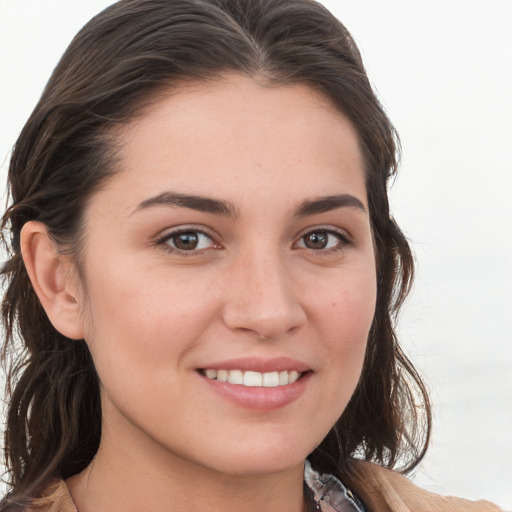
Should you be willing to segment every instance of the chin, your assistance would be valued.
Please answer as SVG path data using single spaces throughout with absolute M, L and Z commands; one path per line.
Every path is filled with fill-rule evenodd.
M 303 465 L 304 461 L 308 455 L 315 447 L 312 443 L 308 443 L 306 448 L 303 443 L 294 443 L 289 440 L 281 440 L 280 442 L 274 443 L 270 441 L 256 444 L 254 443 L 245 443 L 241 446 L 231 446 L 229 450 L 227 449 L 216 458 L 216 463 L 211 465 L 219 472 L 235 476 L 251 476 L 281 473 Z
M 244 460 L 229 461 L 230 463 L 218 467 L 217 470 L 223 474 L 235 476 L 262 476 L 286 472 L 304 463 L 305 457 L 294 458 L 284 457 L 265 459 L 252 455 Z

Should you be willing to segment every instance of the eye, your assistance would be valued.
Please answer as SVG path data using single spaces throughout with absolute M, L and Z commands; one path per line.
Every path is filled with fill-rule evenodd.
M 216 248 L 218 245 L 209 235 L 199 230 L 188 229 L 172 232 L 167 234 L 158 240 L 158 245 L 165 245 L 169 250 L 179 252 L 199 252 L 203 250 Z
M 345 246 L 351 244 L 351 242 L 346 234 L 330 229 L 317 229 L 307 232 L 306 234 L 302 235 L 296 245 L 297 247 L 316 251 L 333 251 L 340 250 Z

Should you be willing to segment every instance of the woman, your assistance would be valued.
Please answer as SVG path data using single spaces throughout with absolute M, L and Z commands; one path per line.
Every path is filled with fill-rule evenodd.
M 7 283 L 3 309 L 7 333 L 3 357 L 14 357 L 5 449 L 12 487 L 1 510 L 265 510 L 270 511 L 497 510 L 490 504 L 443 498 L 420 491 L 390 468 L 411 471 L 425 454 L 430 430 L 430 408 L 424 385 L 396 341 L 392 322 L 410 287 L 414 265 L 407 242 L 389 214 L 386 184 L 397 168 L 397 135 L 370 88 L 357 48 L 345 28 L 318 4 L 307 0 L 121 0 L 93 19 L 76 37 L 61 60 L 16 145 L 8 175 L 12 202 L 3 219 L 12 255 L 2 270 Z M 16 357 L 14 334 L 19 332 L 25 349 Z

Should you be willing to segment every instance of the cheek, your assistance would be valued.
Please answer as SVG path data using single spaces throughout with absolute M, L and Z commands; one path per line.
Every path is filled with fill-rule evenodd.
M 323 357 L 328 361 L 330 383 L 336 388 L 335 395 L 343 402 L 343 408 L 353 392 L 361 374 L 367 343 L 369 331 L 371 327 L 375 311 L 376 297 L 376 287 L 375 274 L 370 266 L 370 271 L 358 273 L 335 282 L 336 286 L 330 287 L 317 296 L 316 317 L 316 323 L 322 342 Z
M 369 331 L 372 323 L 375 309 L 376 293 L 375 275 L 370 265 L 366 272 L 344 274 L 340 274 L 339 279 L 331 279 L 329 286 L 323 287 L 310 296 L 309 309 L 310 326 L 315 329 L 312 339 L 316 341 L 313 349 L 321 362 L 317 375 L 319 387 L 315 394 L 315 418 L 319 422 L 317 431 L 319 435 L 315 439 L 315 447 L 319 444 L 344 411 L 355 390 L 361 375 L 366 350 Z
M 318 322 L 323 328 L 328 339 L 336 339 L 344 341 L 340 344 L 349 347 L 354 344 L 360 344 L 361 337 L 366 339 L 374 317 L 377 291 L 375 269 L 371 266 L 366 266 L 348 275 L 342 274 L 316 293 L 316 314 L 319 318 Z
M 118 269 L 111 268 L 88 279 L 87 293 L 88 297 L 85 308 L 86 328 L 86 340 L 93 356 L 100 379 L 106 384 L 126 375 L 144 385 L 149 375 L 168 381 L 174 373 L 167 370 L 178 368 L 187 352 L 194 346 L 195 341 L 212 317 L 212 305 L 208 301 L 208 294 L 193 292 L 190 281 L 181 283 L 179 279 L 170 280 L 159 274 L 157 278 L 150 278 L 152 272 L 123 272 Z
M 358 303 L 353 301 L 349 304 L 341 305 L 336 304 L 331 307 L 329 318 L 325 321 L 329 323 L 328 330 L 325 336 L 326 343 L 325 347 L 330 359 L 330 363 L 334 368 L 334 373 L 338 368 L 344 379 L 355 387 L 361 372 L 367 344 L 369 331 L 371 326 L 374 314 L 374 303 L 369 304 L 365 301 Z

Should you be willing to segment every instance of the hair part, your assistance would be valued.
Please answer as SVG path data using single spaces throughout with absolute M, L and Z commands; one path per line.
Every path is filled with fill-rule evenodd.
M 7 286 L 2 305 L 6 333 L 2 353 L 4 362 L 10 361 L 8 380 L 9 407 L 5 437 L 5 453 L 11 490 L 0 509 L 28 503 L 55 477 L 66 478 L 83 470 L 96 454 L 101 434 L 101 413 L 98 378 L 85 341 L 68 339 L 52 327 L 31 285 L 20 252 L 20 233 L 24 224 L 33 219 L 44 223 L 53 241 L 79 263 L 83 215 L 89 198 L 117 171 L 115 128 L 132 120 L 158 91 L 177 89 L 185 82 L 216 80 L 234 71 L 272 85 L 304 83 L 324 94 L 351 121 L 357 131 L 365 164 L 369 210 L 375 239 L 378 272 L 377 303 L 360 382 L 343 415 L 310 458 L 319 471 L 339 473 L 347 470 L 346 458 L 356 456 L 410 472 L 422 458 L 428 444 L 431 422 L 429 398 L 422 380 L 398 344 L 394 329 L 396 318 L 413 280 L 413 258 L 407 241 L 390 214 L 386 186 L 396 171 L 399 152 L 398 136 L 371 88 L 357 47 L 346 28 L 315 0 L 120 0 L 92 19 L 75 37 L 56 68 L 14 148 L 7 176 L 11 202 L 2 223 L 9 258 L 0 271 Z

